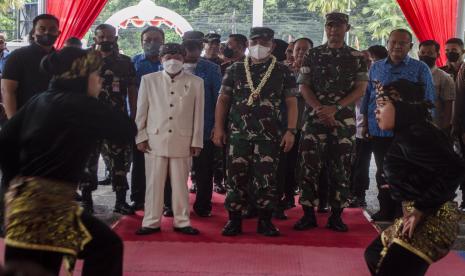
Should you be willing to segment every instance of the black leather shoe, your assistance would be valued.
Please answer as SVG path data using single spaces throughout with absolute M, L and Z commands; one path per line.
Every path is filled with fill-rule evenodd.
M 174 216 L 173 211 L 171 208 L 165 207 L 164 206 L 163 215 L 165 217 L 172 217 Z
M 326 228 L 333 230 L 337 232 L 346 232 L 349 230 L 348 229 L 347 225 L 343 222 L 341 217 L 342 211 L 342 209 L 333 209 L 332 212 L 331 216 L 328 218 L 328 222 L 326 226 Z
M 273 211 L 273 218 L 280 220 L 287 220 L 288 218 L 284 211 L 285 210 L 277 210 Z
M 210 211 L 204 211 L 198 210 L 194 210 L 194 212 L 195 212 L 197 216 L 202 217 L 211 217 L 212 215 Z
M 100 181 L 98 181 L 98 185 L 107 186 L 113 184 L 111 183 L 111 179 L 109 176 L 104 179 Z
M 384 222 L 382 221 L 389 222 L 390 222 L 394 220 L 393 216 L 386 213 L 386 212 L 379 211 L 377 212 L 371 216 L 371 218 L 373 221 L 377 221 Z
M 266 210 L 262 209 L 258 211 L 258 215 L 259 217 L 257 227 L 257 233 L 259 233 L 265 236 L 273 237 L 275 236 L 279 236 L 280 234 L 279 229 L 275 227 L 271 221 L 272 214 L 272 210 Z
M 304 212 L 304 216 L 295 223 L 293 228 L 298 231 L 301 231 L 311 229 L 317 227 L 317 222 L 315 214 L 314 208 L 309 206 L 302 206 L 302 208 Z
M 222 231 L 222 235 L 225 236 L 236 236 L 240 234 L 242 234 L 242 215 L 240 211 L 230 211 L 228 212 L 229 216 L 229 219 Z
M 319 213 L 327 213 L 329 212 L 329 208 L 325 206 L 318 206 L 317 211 Z
M 152 228 L 146 227 L 142 227 L 138 229 L 135 233 L 137 235 L 147 235 L 156 233 L 161 231 L 160 228 Z
M 193 182 L 190 188 L 189 187 L 189 192 L 192 193 L 196 193 L 197 191 L 197 185 L 194 183 Z
M 143 203 L 134 202 L 131 206 L 135 211 L 144 210 L 144 208 L 145 204 Z
M 221 183 L 215 183 L 213 188 L 214 192 L 215 192 L 219 194 L 225 194 L 226 192 L 226 190 L 223 184 Z
M 179 227 L 174 227 L 174 231 L 177 232 L 188 235 L 198 235 L 200 233 L 199 230 L 190 226 L 186 226 L 188 227 L 183 227 L 177 228 Z
M 125 203 L 117 203 L 115 206 L 113 211 L 117 213 L 119 213 L 123 215 L 131 215 L 135 214 L 135 212 L 133 208 L 129 204 Z

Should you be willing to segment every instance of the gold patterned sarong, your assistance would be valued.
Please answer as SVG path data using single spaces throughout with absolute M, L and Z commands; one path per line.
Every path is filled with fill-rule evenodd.
M 459 232 L 459 222 L 461 218 L 461 214 L 457 206 L 456 202 L 450 201 L 445 203 L 431 214 L 426 214 L 421 222 L 417 226 L 414 231 L 412 238 L 402 235 L 403 222 L 401 218 L 397 219 L 394 224 L 382 232 L 381 237 L 384 247 L 381 257 L 380 265 L 390 246 L 395 243 L 418 256 L 430 264 L 439 260 L 448 254 Z M 404 211 L 413 212 L 413 202 L 403 202 Z
M 82 209 L 74 198 L 76 189 L 74 184 L 40 178 L 28 178 L 22 177 L 14 179 L 11 183 L 5 198 L 5 221 L 6 233 L 5 242 L 8 246 L 32 250 L 52 251 L 64 254 L 68 271 L 72 272 L 77 255 L 92 238 L 90 234 L 83 224 L 81 220 Z

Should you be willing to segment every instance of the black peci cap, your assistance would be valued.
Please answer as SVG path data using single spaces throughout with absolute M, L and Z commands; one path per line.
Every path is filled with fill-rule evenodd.
M 254 27 L 250 29 L 250 32 L 249 39 L 263 38 L 266 39 L 273 39 L 274 37 L 274 32 L 272 29 L 265 27 Z
M 165 43 L 167 44 L 163 44 L 160 48 L 160 57 L 161 57 L 167 54 L 180 54 L 183 56 L 185 56 L 186 52 L 184 47 L 180 44 L 176 43 Z

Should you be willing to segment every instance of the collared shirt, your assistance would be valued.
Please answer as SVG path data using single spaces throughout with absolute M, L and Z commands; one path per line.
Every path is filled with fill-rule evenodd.
M 137 55 L 133 57 L 132 61 L 133 61 L 136 73 L 136 84 L 138 88 L 140 85 L 141 80 L 142 76 L 143 76 L 147 74 L 157 72 L 162 70 L 162 65 L 160 61 L 153 62 L 146 57 L 144 53 Z
M 436 102 L 435 107 L 436 105 L 435 115 L 433 119 L 434 123 L 439 126 L 443 122 L 444 114 L 444 108 L 447 101 L 454 101 L 456 96 L 456 92 L 455 83 L 451 75 L 440 69 L 435 66 L 431 69 L 436 95 Z
M 448 62 L 446 65 L 439 68 L 440 69 L 453 76 L 454 82 L 457 79 L 458 73 L 460 69 L 460 68 L 464 63 L 463 60 L 457 68 L 454 67 Z
M 116 53 L 115 54 L 108 56 L 103 59 L 103 65 L 101 71 L 101 76 L 103 79 L 102 91 L 99 96 L 99 99 L 105 103 L 109 104 L 120 111 L 128 112 L 127 103 L 126 103 L 129 90 L 131 86 L 135 85 L 136 79 L 136 75 L 133 63 L 129 57 Z
M 193 74 L 203 79 L 204 83 L 204 88 L 205 92 L 204 95 L 205 99 L 204 104 L 204 140 L 210 140 L 211 132 L 214 126 L 215 113 L 215 109 L 218 96 L 221 86 L 222 78 L 220 68 L 219 66 L 205 59 L 199 59 L 195 66 L 193 70 Z
M 0 77 L 1 77 L 3 70 L 5 64 L 8 56 L 9 55 L 9 51 L 5 49 L 6 50 L 3 50 L 0 54 Z
M 17 49 L 10 54 L 7 59 L 2 72 L 2 78 L 19 82 L 18 83 L 18 87 L 16 91 L 17 109 L 18 110 L 31 98 L 37 94 L 43 92 L 48 88 L 51 77 L 47 74 L 42 72 L 40 69 L 40 64 L 43 57 L 49 53 L 36 43 L 32 43 L 31 45 Z
M 370 136 L 385 137 L 392 137 L 393 135 L 392 131 L 384 131 L 379 128 L 375 117 L 376 103 L 376 96 L 375 81 L 379 81 L 382 85 L 386 85 L 394 81 L 401 79 L 406 79 L 413 82 L 422 82 L 425 86 L 425 99 L 430 100 L 433 104 L 435 101 L 435 93 L 431 71 L 426 64 L 418 60 L 413 59 L 407 55 L 401 63 L 396 65 L 392 64 L 388 58 L 373 63 L 369 72 L 369 82 L 361 107 L 361 113 L 368 117 L 368 128 Z
M 254 100 L 252 106 L 247 105 L 251 91 L 246 77 L 245 62 L 236 62 L 227 68 L 222 83 L 222 93 L 231 97 L 231 105 L 228 118 L 229 124 L 228 128 L 230 139 L 249 140 L 253 140 L 258 141 L 262 140 L 275 141 L 281 139 L 282 132 L 281 111 L 281 105 L 286 97 L 295 97 L 297 89 L 295 79 L 288 68 L 284 65 L 277 62 L 269 78 L 260 93 L 260 96 Z M 271 63 L 271 58 L 267 61 L 259 64 L 253 64 L 250 61 L 250 72 L 254 87 L 257 87 L 262 80 Z

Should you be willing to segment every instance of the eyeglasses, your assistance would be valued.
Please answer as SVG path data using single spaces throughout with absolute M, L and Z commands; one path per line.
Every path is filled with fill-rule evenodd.
M 411 42 L 403 41 L 395 41 L 389 40 L 388 43 L 390 45 L 396 45 L 396 44 L 402 47 L 406 46 L 411 44 Z

